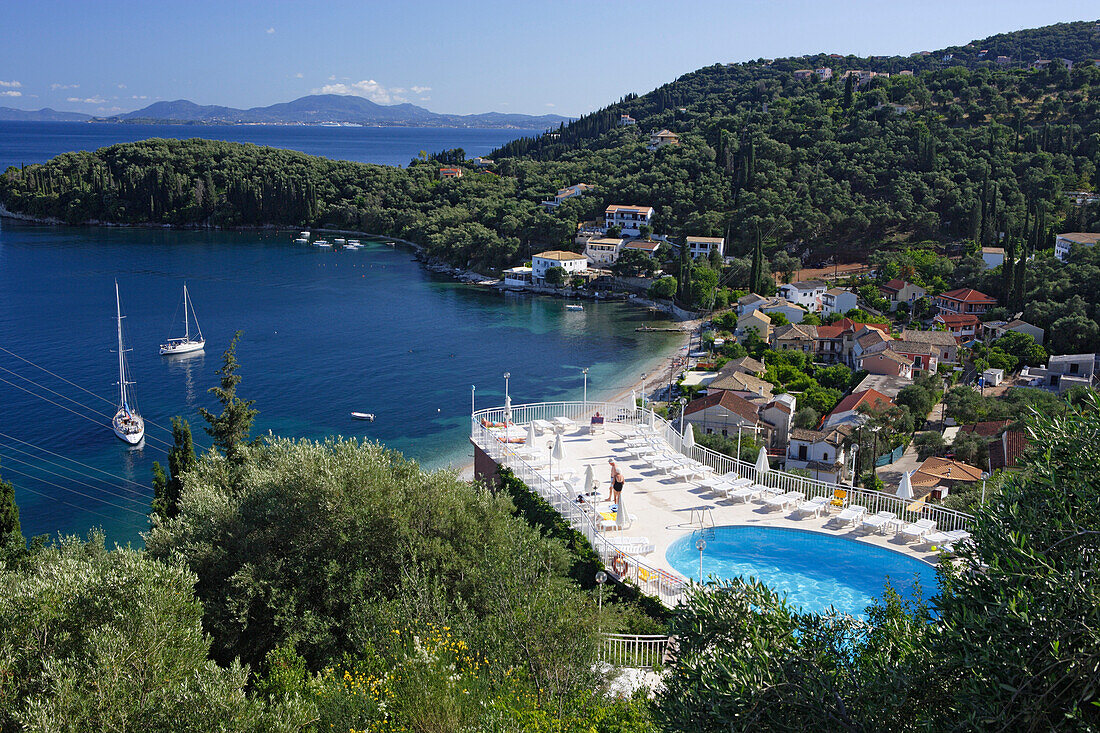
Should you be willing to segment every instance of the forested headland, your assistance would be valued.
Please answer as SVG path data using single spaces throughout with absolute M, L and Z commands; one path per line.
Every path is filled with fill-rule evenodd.
M 274 226 L 352 229 L 416 241 L 434 256 L 460 266 L 499 268 L 522 262 L 534 251 L 570 245 L 578 222 L 595 219 L 609 203 L 653 205 L 657 234 L 730 236 L 732 254 L 745 255 L 762 236 L 769 250 L 785 249 L 812 263 L 920 241 L 987 243 L 1039 220 L 1040 250 L 1054 230 L 1091 230 L 1100 226 L 1098 206 L 1070 206 L 1066 191 L 1100 189 L 1100 66 L 1100 35 L 1094 22 L 1079 22 L 1002 35 L 925 55 L 865 58 L 824 55 L 711 66 L 686 75 L 647 94 L 628 98 L 538 138 L 515 141 L 494 152 L 492 172 L 467 167 L 462 179 L 439 181 L 437 167 L 463 159 L 461 150 L 418 159 L 402 169 L 327 160 L 293 152 L 223 142 L 154 140 L 62 155 L 45 164 L 10 169 L 0 177 L 0 203 L 14 213 L 72 223 L 91 221 L 209 226 Z M 568 200 L 551 215 L 537 204 L 560 188 L 580 181 L 595 185 L 595 193 Z M 681 145 L 647 152 L 648 134 L 665 127 L 680 135 Z M 796 69 L 831 68 L 832 79 L 795 78 Z M 843 75 L 851 70 L 877 73 L 861 82 Z M 633 115 L 636 126 L 618 126 L 620 114 Z M 1038 58 L 1053 60 L 1037 70 L 1029 67 Z

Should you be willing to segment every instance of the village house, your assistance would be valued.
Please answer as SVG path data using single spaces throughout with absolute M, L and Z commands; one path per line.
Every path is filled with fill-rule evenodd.
M 1074 387 L 1091 387 L 1096 369 L 1096 354 L 1052 355 L 1045 367 L 1024 367 L 1019 376 L 1020 380 L 1028 386 L 1051 390 L 1060 394 Z
M 886 375 L 867 374 L 855 388 L 852 392 L 861 392 L 869 389 L 873 389 L 883 394 L 892 399 L 894 399 L 901 390 L 913 383 L 910 379 Z
M 1003 265 L 1005 258 L 1005 250 L 1001 247 L 981 247 L 981 254 L 985 269 L 991 269 Z
M 1072 248 L 1075 245 L 1083 247 L 1094 247 L 1100 239 L 1100 233 L 1071 232 L 1058 234 L 1055 241 L 1055 255 L 1058 260 L 1064 262 L 1069 260 Z
M 1025 433 L 1021 430 L 1010 430 L 1006 429 L 998 436 L 989 442 L 987 448 L 990 471 L 1005 470 L 1019 470 L 1018 461 L 1029 444 Z
M 996 299 L 971 288 L 961 288 L 943 293 L 935 297 L 934 302 L 940 313 L 959 314 L 970 314 L 979 315 L 996 306 Z
M 824 427 L 829 428 L 844 425 L 856 427 L 863 424 L 867 419 L 864 410 L 879 411 L 893 407 L 895 403 L 887 396 L 873 389 L 869 389 L 861 392 L 854 392 L 843 398 L 825 418 Z
M 947 332 L 937 330 L 927 331 L 904 329 L 901 334 L 901 340 L 911 342 L 928 344 L 935 349 L 939 363 L 956 363 L 958 359 L 958 343 L 954 336 Z
M 627 114 L 621 114 L 620 119 L 618 124 L 621 126 L 631 126 L 636 125 L 636 120 L 631 116 Z
M 935 373 L 938 368 L 939 359 L 937 346 L 921 341 L 910 341 L 902 339 L 895 339 L 887 342 L 886 347 L 908 360 L 912 366 L 914 376 L 924 373 Z M 872 354 L 884 347 L 872 347 Z
M 456 178 L 461 178 L 463 174 L 462 170 L 460 168 L 452 167 L 441 167 L 439 170 L 439 175 L 441 179 Z
M 760 422 L 757 406 L 730 391 L 721 390 L 691 401 L 684 408 L 684 420 L 696 429 L 706 434 L 718 433 L 727 437 L 732 433 L 736 435 L 739 429 L 750 432 L 766 432 L 766 427 Z
M 1045 330 L 1018 318 L 1009 322 L 999 321 L 989 321 L 982 324 L 982 332 L 987 340 L 995 340 L 1010 332 L 1016 332 L 1030 335 L 1036 343 L 1042 345 L 1044 341 Z
M 799 80 L 809 79 L 814 74 L 813 70 L 809 69 L 798 69 L 793 72 L 794 79 Z
M 790 324 L 775 328 L 769 341 L 771 348 L 781 351 L 800 351 L 812 355 L 815 351 L 817 339 L 817 327 L 813 325 L 795 324 Z
M 1071 204 L 1077 207 L 1092 205 L 1100 203 L 1100 193 L 1086 191 L 1077 190 L 1065 192 L 1065 195 Z
M 654 212 L 653 207 L 645 206 L 611 205 L 605 209 L 605 228 L 618 227 L 622 234 L 630 236 L 640 236 L 641 232 L 640 227 L 650 225 Z
M 490 167 L 494 162 L 490 159 L 479 156 L 472 159 L 471 161 L 474 166 L 481 168 L 486 168 Z
M 800 469 L 809 471 L 814 479 L 833 483 L 846 482 L 851 474 L 849 462 L 848 444 L 852 429 L 849 425 L 820 430 L 812 430 L 795 428 L 791 431 L 786 455 L 785 470 Z
M 1011 61 L 1011 56 L 1004 55 L 1000 55 L 995 58 L 995 63 L 1001 65 L 1008 65 Z
M 830 80 L 833 76 L 833 69 L 829 67 L 822 67 L 814 70 L 815 75 L 822 81 L 826 81 Z
M 708 257 L 712 251 L 717 251 L 719 255 L 724 254 L 724 249 L 725 239 L 721 237 L 704 237 L 688 236 L 685 240 L 689 255 L 693 258 L 704 257 Z
M 757 336 L 766 342 L 770 343 L 771 331 L 771 318 L 767 314 L 760 310 L 753 310 L 748 313 L 739 317 L 736 325 L 735 338 L 739 341 L 746 337 L 751 330 L 755 329 Z
M 661 242 L 649 240 L 624 240 L 620 253 L 630 250 L 640 251 L 652 257 L 654 257 Z
M 545 282 L 546 272 L 556 266 L 562 268 L 567 276 L 573 275 L 587 270 L 587 259 L 584 255 L 571 252 L 553 250 L 555 251 L 546 251 L 532 256 L 532 278 L 537 283 Z
M 598 266 L 609 266 L 614 264 L 618 259 L 624 240 L 620 238 L 591 238 L 586 243 L 584 253 L 591 265 Z
M 764 374 L 766 370 L 766 366 L 761 362 L 748 356 L 730 360 L 723 368 L 736 372 L 752 375 L 758 377 Z
M 867 350 L 891 340 L 891 336 L 886 328 L 874 327 L 870 325 L 865 325 L 854 332 L 854 337 L 847 353 L 847 362 L 849 366 L 855 367 L 862 356 Z
M 792 303 L 781 297 L 765 297 L 754 294 L 750 294 L 738 299 L 736 309 L 739 315 L 745 315 L 755 310 L 759 310 L 770 315 L 776 313 L 782 313 L 792 323 L 800 323 L 807 311 L 800 306 Z
M 793 415 L 796 409 L 796 398 L 794 394 L 784 393 L 768 399 L 758 410 L 759 419 L 768 428 L 766 432 L 767 446 L 775 452 L 781 452 L 786 450 L 792 428 Z
M 827 289 L 827 283 L 815 280 L 794 282 L 782 285 L 778 289 L 779 295 L 788 301 L 801 306 L 811 312 L 818 312 L 822 309 L 821 297 Z
M 893 313 L 897 308 L 899 303 L 908 303 L 911 309 L 915 301 L 927 295 L 927 291 L 920 286 L 898 279 L 892 279 L 879 288 L 881 293 L 889 302 L 889 310 Z
M 977 316 L 969 313 L 962 314 L 940 313 L 933 318 L 933 323 L 940 326 L 960 343 L 965 343 L 973 340 L 980 334 L 982 325 Z
M 941 499 L 960 483 L 974 484 L 982 479 L 983 471 L 979 468 L 954 460 L 932 456 L 927 459 L 911 474 L 910 479 L 915 498 L 929 496 L 934 499 Z
M 828 364 L 847 362 L 847 353 L 850 347 L 850 342 L 845 337 L 853 332 L 840 323 L 828 325 L 816 326 L 816 340 L 814 348 L 814 360 Z
M 677 146 L 680 144 L 678 135 L 666 129 L 661 130 L 650 135 L 650 139 L 646 150 L 653 151 L 670 146 Z
M 580 183 L 560 189 L 555 195 L 553 199 L 541 202 L 542 205 L 549 210 L 555 209 L 568 199 L 582 196 L 587 191 L 592 188 L 588 184 Z
M 720 391 L 730 391 L 747 400 L 770 400 L 773 395 L 773 386 L 769 383 L 752 374 L 728 369 L 728 365 L 723 367 L 707 385 L 707 395 Z
M 832 314 L 834 313 L 843 315 L 849 311 L 858 307 L 858 300 L 856 294 L 846 289 L 833 287 L 827 290 L 821 295 L 821 311 L 826 314 Z
M 504 287 L 509 287 L 524 288 L 533 284 L 532 273 L 532 268 L 527 266 L 518 266 L 504 270 L 502 274 Z
M 892 350 L 888 342 L 883 349 L 868 353 L 863 353 L 858 361 L 858 368 L 874 375 L 890 376 L 906 380 L 912 380 L 913 365 L 908 358 Z

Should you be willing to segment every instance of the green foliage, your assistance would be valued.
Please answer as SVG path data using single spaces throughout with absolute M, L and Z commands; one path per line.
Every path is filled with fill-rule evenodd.
M 153 463 L 154 482 L 154 498 L 152 504 L 153 513 L 163 519 L 170 519 L 179 513 L 179 501 L 182 490 L 182 476 L 194 467 L 197 461 L 193 445 L 191 430 L 188 422 L 179 417 L 172 417 L 172 429 L 174 442 L 168 453 L 169 471 L 167 476 L 158 462 Z
M 235 352 L 241 334 L 238 330 L 223 356 L 223 366 L 216 373 L 221 375 L 220 385 L 208 390 L 216 396 L 223 409 L 219 415 L 215 415 L 201 406 L 199 412 L 209 425 L 205 430 L 213 439 L 214 445 L 221 450 L 227 461 L 232 465 L 239 464 L 243 458 L 244 448 L 247 444 L 252 423 L 258 411 L 251 407 L 254 401 L 238 399 L 236 389 L 242 378 L 237 372 L 238 365 Z M 181 462 L 187 463 L 185 445 L 177 445 Z M 177 475 L 173 471 L 173 479 Z
M 652 284 L 649 291 L 650 297 L 657 299 L 670 299 L 675 297 L 678 286 L 676 278 L 669 276 L 664 276 Z
M 956 386 L 948 391 L 944 398 L 946 413 L 960 424 L 968 424 L 981 421 L 1000 420 L 1018 420 L 1033 410 L 1043 413 L 1064 410 L 1065 404 L 1057 395 L 1043 390 L 1017 387 L 1010 390 L 1000 397 L 983 397 L 979 391 L 967 386 Z
M 18 506 L 15 500 L 14 489 L 13 485 L 0 477 L 0 558 L 4 558 L 4 553 L 10 548 L 18 547 L 20 550 L 24 546 L 25 540 L 22 533 Z
M 808 407 L 802 407 L 797 410 L 794 415 L 792 421 L 793 427 L 805 429 L 814 429 L 818 424 L 822 415 L 812 408 Z
M 919 459 L 923 461 L 931 456 L 935 456 L 942 455 L 946 448 L 946 443 L 940 433 L 931 431 L 917 433 L 914 438 L 914 444 L 917 448 Z
M 841 363 L 815 370 L 814 377 L 821 386 L 828 389 L 835 389 L 845 393 L 856 385 L 852 383 L 853 373 L 851 369 Z
M 644 251 L 633 249 L 627 249 L 621 253 L 618 259 L 611 268 L 615 274 L 640 277 L 651 277 L 656 273 L 657 265 L 656 260 Z
M 696 443 L 717 452 L 733 457 L 737 457 L 738 438 L 736 432 L 731 436 L 724 436 L 719 433 L 705 433 L 698 430 L 695 435 Z M 762 443 L 758 442 L 753 431 L 743 431 L 740 440 L 740 459 L 749 462 L 755 462 Z
M 558 266 L 547 268 L 545 275 L 545 280 L 548 285 L 556 286 L 560 286 L 564 284 L 566 277 L 564 269 Z
M 989 439 L 974 432 L 968 432 L 960 431 L 955 437 L 951 445 L 955 459 L 971 465 L 984 469 L 987 463 Z
M 993 347 L 1013 356 L 1023 365 L 1034 366 L 1042 366 L 1046 364 L 1048 356 L 1046 351 L 1041 345 L 1037 344 L 1030 334 L 1015 332 L 1008 332 L 1003 336 L 997 339 L 992 343 Z
M 785 314 L 779 311 L 774 311 L 767 314 L 771 320 L 771 325 L 774 327 L 778 327 L 791 324 L 789 320 Z

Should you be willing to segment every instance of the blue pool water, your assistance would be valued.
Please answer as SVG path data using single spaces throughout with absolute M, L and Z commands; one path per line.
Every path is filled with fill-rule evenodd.
M 713 537 L 708 537 L 702 564 L 704 578 L 728 579 L 753 577 L 787 596 L 790 603 L 806 612 L 822 612 L 831 606 L 840 612 L 862 617 L 874 598 L 881 598 L 887 578 L 898 593 L 908 598 L 928 597 L 937 590 L 936 568 L 921 561 L 894 551 L 831 535 L 788 528 L 745 526 L 716 527 Z M 675 541 L 665 553 L 669 564 L 684 576 L 699 579 L 699 551 L 695 548 L 696 533 L 689 533 Z

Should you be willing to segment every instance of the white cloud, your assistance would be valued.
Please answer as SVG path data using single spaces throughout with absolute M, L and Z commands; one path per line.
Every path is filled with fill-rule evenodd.
M 0 80 L 0 87 L 18 88 L 22 87 L 21 82 L 15 80 L 11 81 L 6 81 Z
M 118 89 L 125 89 L 127 88 L 125 84 L 120 83 L 116 85 Z
M 132 95 L 131 98 L 135 100 L 141 100 L 148 99 L 147 95 Z
M 380 104 L 390 104 L 407 102 L 406 89 L 402 87 L 386 87 L 372 79 L 349 83 L 339 83 L 327 84 L 318 89 L 314 89 L 312 93 L 329 94 L 352 95 L 363 97 Z M 412 87 L 413 91 L 430 89 L 427 87 Z M 336 77 L 330 77 L 331 81 Z
M 414 93 L 421 94 L 425 92 L 430 91 L 432 88 L 428 86 L 412 86 L 411 89 Z
M 273 34 L 276 32 L 274 27 L 268 27 L 266 31 L 267 34 Z
M 429 96 L 422 96 L 418 98 L 418 101 L 427 102 L 425 101 L 430 101 L 431 97 Z
M 99 107 L 97 110 L 98 112 L 115 113 L 123 111 L 122 107 L 115 106 L 110 107 Z
M 304 77 L 304 74 L 301 72 L 297 72 L 294 76 L 299 79 Z
M 60 90 L 74 89 L 79 88 L 79 84 L 73 84 L 69 85 L 57 83 L 50 84 L 50 89 L 55 91 Z
M 545 106 L 548 107 L 552 108 L 556 106 L 554 103 L 546 103 Z
M 86 98 L 71 97 L 67 98 L 68 103 L 69 102 L 87 104 L 102 104 L 106 102 L 106 100 L 97 96 Z
M 9 97 L 22 97 L 22 92 L 14 90 L 8 90 L 0 92 L 0 96 Z

